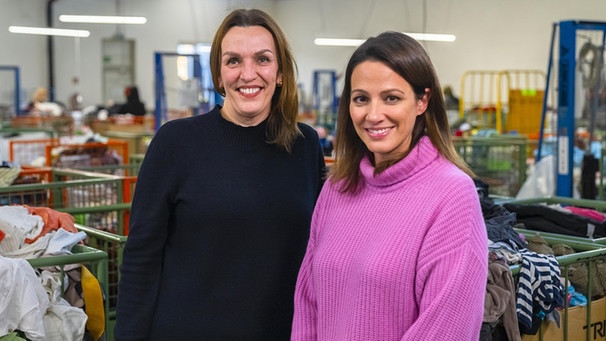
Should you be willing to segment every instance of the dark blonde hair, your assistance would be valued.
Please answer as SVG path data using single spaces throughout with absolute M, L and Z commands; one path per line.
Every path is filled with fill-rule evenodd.
M 344 86 L 339 105 L 335 143 L 335 164 L 331 167 L 332 183 L 344 180 L 341 192 L 356 192 L 360 175 L 359 165 L 364 156 L 371 153 L 356 132 L 350 114 L 349 107 L 351 99 L 351 79 L 353 71 L 360 63 L 367 61 L 375 61 L 380 62 L 390 68 L 408 82 L 416 95 L 417 99 L 421 99 L 425 93 L 425 89 L 429 89 L 428 105 L 424 114 L 417 116 L 413 129 L 411 143 L 409 151 L 415 147 L 421 137 L 427 135 L 440 154 L 466 173 L 472 177 L 476 176 L 456 151 L 454 147 L 446 113 L 445 104 L 438 78 L 430 59 L 423 47 L 414 39 L 402 33 L 387 31 L 367 40 L 355 50 L 348 63 L 345 74 Z M 406 156 L 402 155 L 399 159 L 391 160 L 375 165 L 375 173 L 380 173 Z
M 295 139 L 302 134 L 297 126 L 298 110 L 298 89 L 296 79 L 296 73 L 297 67 L 289 44 L 285 35 L 274 19 L 262 10 L 254 9 L 236 9 L 227 15 L 219 27 L 212 42 L 210 54 L 210 67 L 215 90 L 225 97 L 225 91 L 219 87 L 219 82 L 221 66 L 221 44 L 228 31 L 233 27 L 241 27 L 260 26 L 268 30 L 272 35 L 277 54 L 278 70 L 282 75 L 282 86 L 278 86 L 272 98 L 270 113 L 267 124 L 267 134 L 268 142 L 290 152 Z

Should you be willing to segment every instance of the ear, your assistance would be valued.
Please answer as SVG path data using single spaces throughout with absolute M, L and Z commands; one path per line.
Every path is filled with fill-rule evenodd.
M 417 116 L 422 114 L 426 112 L 431 95 L 431 92 L 429 88 L 425 88 L 425 92 L 421 98 L 417 100 Z
M 278 73 L 277 79 L 276 80 L 277 84 L 280 84 L 280 86 L 283 82 L 282 77 L 282 73 Z

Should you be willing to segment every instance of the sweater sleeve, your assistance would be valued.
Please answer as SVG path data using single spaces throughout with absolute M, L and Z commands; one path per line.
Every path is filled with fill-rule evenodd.
M 167 138 L 164 126 L 155 136 L 147 151 L 138 176 L 131 210 L 129 235 L 125 246 L 119 288 L 115 333 L 115 340 L 142 340 L 149 339 L 148 335 L 156 301 L 160 275 L 162 268 L 163 249 L 167 239 L 171 203 L 170 194 L 176 186 L 175 182 L 178 177 L 174 173 L 175 165 Z
M 317 159 L 315 161 L 319 168 L 318 171 L 319 177 L 317 177 L 318 181 L 316 195 L 316 199 L 318 196 L 322 189 L 328 170 L 326 165 L 323 151 L 317 132 L 310 126 L 304 123 L 300 122 L 298 124 L 306 139 L 312 139 L 313 143 L 308 144 L 315 149 Z
M 476 190 L 471 181 L 458 181 L 444 190 L 445 195 L 435 214 L 435 220 L 425 238 L 418 262 L 415 294 L 418 307 L 418 317 L 402 338 L 404 340 L 478 340 L 483 316 L 483 309 L 488 267 L 488 254 L 486 230 Z
M 313 256 L 315 252 L 317 233 L 317 227 L 320 226 L 321 213 L 326 194 L 325 192 L 330 183 L 327 180 L 318 198 L 312 218 L 310 230 L 310 235 L 305 255 L 300 268 L 296 285 L 294 301 L 294 312 L 291 341 L 308 341 L 317 340 L 317 309 L 316 292 L 314 288 L 313 278 L 312 274 L 313 270 Z

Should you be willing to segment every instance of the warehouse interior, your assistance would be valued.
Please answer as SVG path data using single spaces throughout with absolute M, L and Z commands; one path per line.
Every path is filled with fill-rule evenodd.
M 11 0 L 0 0 L 0 162 L 0 224 L 9 205 L 20 204 L 38 208 L 37 214 L 69 214 L 75 222 L 75 230 L 88 240 L 77 245 L 69 257 L 29 260 L 34 269 L 85 262 L 105 296 L 98 307 L 97 339 L 112 340 L 122 251 L 128 237 L 131 203 L 139 170 L 149 144 L 161 126 L 171 120 L 204 114 L 224 100 L 214 89 L 208 63 L 210 45 L 223 17 L 236 8 L 259 8 L 271 15 L 285 32 L 296 60 L 299 91 L 299 120 L 317 129 L 328 167 L 333 161 L 332 147 L 336 126 L 336 117 L 346 64 L 360 41 L 389 30 L 416 35 L 432 60 L 441 84 L 456 151 L 483 182 L 486 196 L 499 203 L 567 207 L 577 207 L 597 213 L 602 221 L 580 221 L 581 228 L 566 236 L 541 230 L 541 242 L 554 246 L 563 243 L 573 245 L 578 255 L 557 255 L 563 271 L 578 277 L 575 266 L 591 267 L 592 285 L 580 289 L 590 300 L 580 307 L 566 306 L 566 329 L 544 320 L 537 335 L 523 335 L 522 340 L 579 339 L 591 340 L 590 333 L 604 333 L 599 324 L 606 320 L 606 270 L 606 195 L 603 170 L 606 163 L 606 77 L 604 53 L 606 46 L 606 2 L 602 0 L 511 0 L 506 2 L 475 0 Z M 136 24 L 67 22 L 59 17 L 72 15 L 130 16 L 144 19 Z M 23 27 L 75 30 L 83 36 L 55 36 L 15 32 Z M 140 114 L 124 108 L 127 97 L 135 95 L 143 102 Z M 317 38 L 358 40 L 350 45 L 320 45 Z M 539 235 L 520 224 L 513 230 L 529 240 Z M 447 41 L 424 40 L 422 34 L 448 35 Z M 39 111 L 31 111 L 41 95 Z M 511 266 L 515 278 L 521 267 Z M 0 252 L 4 248 L 0 228 Z
M 0 56 L 0 66 L 8 68 L 0 94 L 6 116 L 21 114 L 39 87 L 46 88 L 50 99 L 68 106 L 73 101 L 84 114 L 99 108 L 108 108 L 124 100 L 124 87 L 135 85 L 148 113 L 158 122 L 190 114 L 193 106 L 196 113 L 206 112 L 222 99 L 215 93 L 210 77 L 207 48 L 222 17 L 233 8 L 260 8 L 275 16 L 290 40 L 297 64 L 301 118 L 327 128 L 329 135 L 341 88 L 341 79 L 346 62 L 355 47 L 315 45 L 315 38 L 363 39 L 389 29 L 409 33 L 452 34 L 454 41 L 422 41 L 434 64 L 443 87 L 462 101 L 450 113 L 453 124 L 471 110 L 494 108 L 496 113 L 490 122 L 483 122 L 488 116 L 473 118 L 472 126 L 488 125 L 499 133 L 510 131 L 528 135 L 533 141 L 546 134 L 538 128 L 543 126 L 550 134 L 557 118 L 553 114 L 557 97 L 561 22 L 587 22 L 597 24 L 597 29 L 579 32 L 575 46 L 581 59 L 578 67 L 589 65 L 594 54 L 581 51 L 583 44 L 600 46 L 602 2 L 585 0 L 579 3 L 561 1 L 555 5 L 549 1 L 488 3 L 477 0 L 455 1 L 393 1 L 389 0 L 323 1 L 270 0 L 264 1 L 203 1 L 73 0 L 26 0 L 18 2 L 4 1 L 0 17 L 7 27 L 0 32 L 0 40 L 6 48 Z M 61 22 L 60 15 L 134 15 L 145 18 L 145 24 L 101 24 Z M 9 26 L 44 27 L 89 31 L 89 37 L 48 36 L 10 33 Z M 505 116 L 511 102 L 514 110 L 520 102 L 508 99 L 510 90 L 516 90 L 515 96 L 527 100 L 524 105 L 534 113 Z M 555 180 L 564 188 L 557 193 L 573 196 L 572 175 Z M 515 195 L 522 185 L 520 179 L 513 189 L 502 190 L 499 194 Z M 19 84 L 14 86 L 13 69 L 18 69 Z M 531 193 L 543 192 L 547 189 L 530 188 Z M 180 57 L 194 53 L 200 57 Z M 576 105 L 582 108 L 582 97 Z M 583 92 L 579 85 L 574 91 Z M 589 131 L 586 123 L 581 129 Z
M 600 21 L 605 4 L 596 0 L 585 0 L 575 3 L 567 1 L 510 1 L 506 3 L 486 3 L 480 0 L 412 1 L 379 0 L 331 1 L 266 0 L 248 1 L 179 0 L 175 1 L 145 0 L 26 0 L 17 2 L 2 0 L 1 20 L 6 27 L 0 31 L 0 41 L 5 48 L 0 56 L 0 65 L 17 65 L 21 71 L 21 87 L 25 97 L 29 98 L 38 86 L 47 86 L 49 81 L 49 50 L 47 37 L 9 33 L 8 29 L 10 25 L 86 29 L 92 33 L 86 38 L 54 37 L 52 43 L 54 95 L 57 100 L 66 102 L 74 91 L 81 92 L 84 105 L 103 103 L 103 40 L 119 37 L 134 41 L 134 78 L 150 110 L 154 107 L 154 52 L 177 52 L 178 44 L 209 44 L 222 17 L 231 9 L 239 7 L 260 8 L 275 16 L 290 40 L 298 63 L 300 82 L 308 94 L 312 91 L 314 70 L 335 70 L 338 75 L 342 73 L 348 57 L 353 51 L 353 47 L 330 47 L 314 45 L 314 39 L 320 37 L 362 39 L 385 30 L 455 34 L 455 42 L 424 42 L 438 72 L 443 85 L 450 85 L 458 95 L 462 75 L 469 70 L 537 69 L 546 71 L 550 48 L 550 38 L 553 24 L 563 20 Z M 147 22 L 142 25 L 85 24 L 60 22 L 58 17 L 63 14 L 131 15 L 147 17 Z M 74 84 L 73 77 L 79 77 L 79 82 Z

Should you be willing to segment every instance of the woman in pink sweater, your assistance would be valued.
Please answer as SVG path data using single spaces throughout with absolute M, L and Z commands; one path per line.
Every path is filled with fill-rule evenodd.
M 430 59 L 421 45 L 409 36 L 394 32 L 385 32 L 368 40 L 355 51 L 347 66 L 338 117 L 335 150 L 335 163 L 315 207 L 307 250 L 299 274 L 296 290 L 292 340 L 348 340 L 388 341 L 393 340 L 478 340 L 482 321 L 488 262 L 487 235 L 472 172 L 457 154 L 452 143 L 440 84 Z

